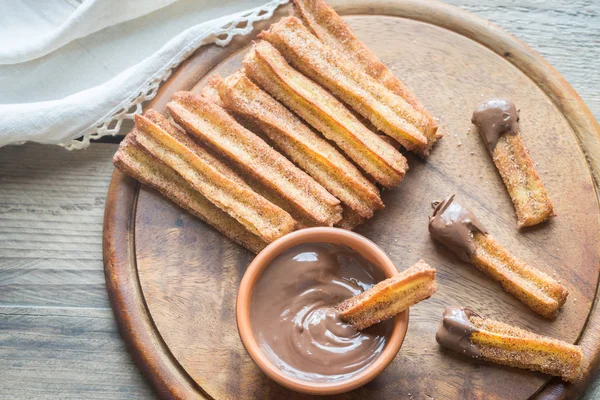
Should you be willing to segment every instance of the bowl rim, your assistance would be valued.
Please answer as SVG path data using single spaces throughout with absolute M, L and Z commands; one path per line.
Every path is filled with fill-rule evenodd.
M 375 266 L 384 271 L 386 279 L 398 273 L 398 269 L 384 251 L 368 238 L 353 232 L 339 228 L 323 227 L 316 227 L 303 229 L 290 233 L 276 240 L 263 249 L 249 265 L 241 281 L 236 302 L 236 320 L 239 334 L 243 345 L 250 356 L 259 368 L 270 378 L 279 384 L 290 389 L 300 392 L 319 395 L 344 393 L 364 385 L 376 377 L 392 362 L 402 345 L 408 327 L 409 315 L 408 310 L 402 312 L 395 317 L 393 329 L 385 348 L 377 358 L 363 370 L 348 379 L 335 382 L 312 382 L 299 379 L 289 376 L 274 365 L 260 348 L 252 332 L 250 317 L 250 307 L 253 290 L 262 273 L 274 258 L 288 249 L 297 245 L 307 243 L 322 243 L 343 244 L 358 252 Z

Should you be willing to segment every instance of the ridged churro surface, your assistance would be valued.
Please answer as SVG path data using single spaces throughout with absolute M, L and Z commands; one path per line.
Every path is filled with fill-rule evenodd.
M 392 277 L 380 282 L 368 290 L 339 304 L 336 308 L 342 319 L 352 324 L 358 329 L 364 329 L 374 324 L 392 317 L 419 302 L 430 297 L 437 289 L 435 278 L 435 269 L 420 259 L 416 264 Z
M 135 143 L 134 135 L 130 133 L 121 144 L 113 159 L 114 165 L 121 171 L 146 185 L 153 188 L 177 205 L 213 227 L 231 240 L 243 246 L 254 253 L 258 253 L 266 246 L 265 242 L 256 235 L 252 233 L 232 217 L 220 209 L 198 192 L 173 170 L 152 156 Z
M 290 66 L 279 52 L 269 42 L 261 41 L 254 44 L 243 60 L 245 74 L 267 92 L 305 120 L 326 138 L 332 141 L 355 163 L 384 187 L 392 187 L 398 185 L 403 178 L 408 168 L 407 159 L 388 143 L 366 127 L 338 100 L 326 90 Z
M 514 256 L 496 241 L 492 236 L 477 232 L 473 234 L 476 247 L 475 253 L 470 261 L 480 270 L 499 282 L 505 290 L 527 305 L 536 312 L 548 318 L 554 318 L 567 299 L 568 291 L 553 278 L 520 260 Z
M 262 139 L 242 126 L 222 108 L 210 100 L 189 92 L 177 92 L 172 101 L 167 104 L 167 108 L 177 123 L 198 139 L 208 144 L 222 154 L 230 161 L 273 190 L 296 207 L 298 212 L 320 225 L 331 226 L 342 218 L 340 202 L 316 181 L 267 144 Z
M 296 223 L 289 214 L 265 199 L 252 190 L 232 171 L 199 146 L 195 146 L 191 140 L 179 141 L 144 116 L 136 115 L 135 120 L 136 125 L 135 140 L 147 151 L 155 157 L 173 169 L 195 189 L 224 211 L 236 219 L 248 229 L 259 236 L 267 242 L 272 241 L 295 228 Z
M 282 105 L 255 85 L 240 71 L 223 80 L 217 87 L 226 109 L 251 121 L 274 143 L 277 148 L 345 204 L 365 218 L 370 218 L 375 210 L 383 207 L 377 188 L 363 176 L 359 170 L 339 153 L 335 148 L 313 131 Z
M 288 17 L 271 26 L 268 31 L 264 31 L 258 36 L 268 41 L 279 50 L 290 64 L 326 88 L 385 133 L 391 136 L 409 150 L 426 153 L 428 148 L 428 142 L 423 130 L 428 124 L 425 118 L 417 112 L 401 97 L 395 94 L 370 76 L 346 63 L 344 59 L 336 54 L 335 48 L 328 47 L 311 34 L 301 21 L 294 17 Z
M 520 260 L 509 252 L 490 235 L 473 213 L 456 202 L 453 195 L 448 197 L 438 204 L 429 220 L 429 230 L 432 237 L 443 244 L 465 261 L 474 265 L 480 270 L 501 284 L 505 290 L 527 305 L 533 310 L 547 318 L 554 318 L 565 302 L 568 294 L 567 290 L 553 278 Z
M 403 82 L 395 76 L 385 64 L 376 56 L 374 52 L 356 37 L 346 22 L 323 0 L 294 0 L 291 13 L 302 21 L 316 37 L 328 46 L 336 49 L 341 56 L 351 65 L 372 77 L 394 93 L 400 96 L 425 118 L 428 126 L 423 126 L 423 131 L 427 138 L 429 149 L 442 135 L 438 128 L 437 123 L 417 98 Z
M 576 381 L 580 376 L 583 360 L 583 353 L 579 347 L 556 339 L 536 334 L 531 332 L 508 324 L 483 317 L 466 308 L 448 307 L 444 312 L 443 321 L 437 334 L 436 338 L 439 344 L 465 355 L 504 365 L 538 371 L 551 375 L 558 376 L 567 381 Z
M 517 216 L 517 223 L 519 228 L 529 227 L 543 222 L 556 215 L 553 205 L 535 167 L 534 163 L 520 135 L 512 136 L 506 136 L 501 137 L 493 152 L 492 157 L 505 185 L 514 205 Z
M 514 103 L 505 99 L 496 98 L 487 101 L 479 105 L 473 113 L 472 121 L 477 127 L 480 134 L 486 145 L 501 176 L 514 205 L 517 216 L 517 224 L 519 228 L 529 227 L 545 221 L 556 214 L 552 203 L 540 178 L 534 163 L 522 139 L 519 129 L 519 113 Z

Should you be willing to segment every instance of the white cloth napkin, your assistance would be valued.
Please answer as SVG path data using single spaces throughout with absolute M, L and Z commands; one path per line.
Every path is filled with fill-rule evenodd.
M 87 0 L 80 4 L 75 0 L 22 1 L 0 0 L 0 103 L 0 129 L 0 146 L 28 141 L 62 145 L 68 148 L 85 148 L 89 143 L 89 139 L 117 133 L 124 119 L 131 119 L 135 113 L 141 112 L 142 103 L 153 98 L 160 83 L 168 77 L 173 69 L 202 45 L 212 42 L 225 47 L 235 35 L 249 34 L 254 22 L 270 18 L 275 9 L 289 0 L 274 0 L 256 8 L 223 16 L 224 12 L 243 9 L 248 2 L 225 0 L 220 1 L 208 0 L 182 1 L 178 10 L 171 10 L 177 0 Z M 106 82 L 96 82 L 93 76 L 87 77 L 84 71 L 70 71 L 70 67 L 77 64 L 77 56 L 85 57 L 91 48 L 100 53 L 107 42 L 112 45 L 110 55 L 123 58 L 133 63 L 117 73 L 109 71 Z M 137 48 L 132 48 L 132 41 L 151 48 L 154 32 L 159 32 L 159 38 L 171 36 L 167 43 L 136 60 L 128 60 L 127 56 L 136 52 Z M 65 85 L 79 90 L 59 98 L 52 96 L 64 89 Z M 110 70 L 113 66 L 109 59 L 98 59 L 98 64 Z M 130 34 L 119 39 L 118 32 L 108 32 L 121 29 Z M 182 21 L 190 26 L 176 34 Z M 39 87 L 44 101 L 28 101 L 40 97 Z M 244 28 L 236 27 L 240 22 L 249 22 Z M 75 61 L 66 64 L 61 62 L 70 57 Z M 79 76 L 78 81 L 71 84 L 72 76 Z M 107 34 L 110 40 L 101 41 Z M 14 98 L 22 102 L 11 103 Z M 207 21 L 199 24 L 193 24 L 197 21 Z M 141 31 L 141 37 L 135 37 Z

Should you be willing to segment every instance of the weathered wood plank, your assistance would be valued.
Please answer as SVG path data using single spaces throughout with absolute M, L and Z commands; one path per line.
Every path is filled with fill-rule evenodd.
M 95 144 L 87 151 L 69 152 L 61 148 L 29 144 L 0 148 L 0 398 L 21 399 L 82 399 L 116 399 L 153 398 L 154 394 L 134 364 L 119 335 L 107 297 L 103 270 L 101 242 L 104 202 L 112 170 L 111 158 L 117 145 Z
M 68 152 L 61 148 L 28 144 L 23 146 L 12 146 L 0 149 L 0 269 L 0 305 L 109 307 L 106 294 L 103 272 L 101 238 L 104 204 L 109 181 L 113 169 L 111 159 L 117 145 L 105 144 L 96 144 L 87 151 Z
M 31 307 L 0 307 L 0 399 L 129 399 L 136 398 L 153 399 L 154 395 L 150 387 L 144 381 L 127 352 L 117 331 L 111 309 Z

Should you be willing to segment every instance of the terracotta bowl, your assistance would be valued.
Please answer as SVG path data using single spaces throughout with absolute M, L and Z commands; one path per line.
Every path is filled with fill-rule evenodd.
M 254 287 L 266 267 L 280 254 L 290 248 L 303 243 L 328 243 L 345 245 L 361 254 L 364 258 L 383 271 L 386 277 L 390 277 L 396 274 L 398 270 L 386 254 L 375 243 L 360 235 L 343 229 L 319 227 L 304 229 L 288 234 L 272 243 L 259 253 L 249 266 L 242 279 L 238 293 L 236 310 L 238 330 L 243 344 L 251 357 L 261 370 L 272 379 L 283 386 L 299 392 L 322 395 L 343 393 L 359 387 L 371 381 L 389 365 L 398 352 L 403 342 L 408 325 L 408 311 L 404 311 L 396 317 L 391 335 L 386 346 L 378 358 L 363 370 L 347 379 L 334 382 L 314 382 L 297 379 L 286 374 L 271 362 L 263 352 L 256 341 L 251 328 L 252 322 L 250 318 L 250 305 Z

